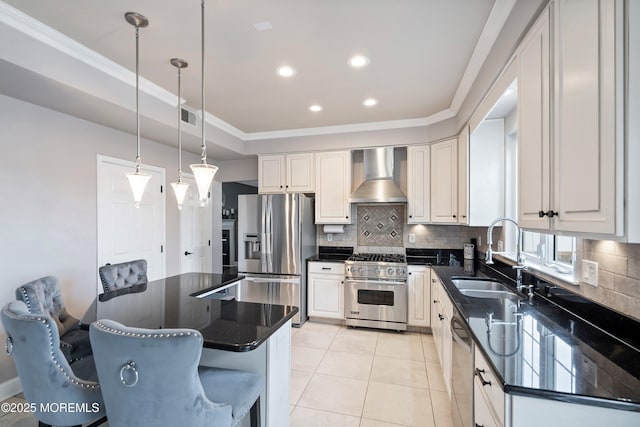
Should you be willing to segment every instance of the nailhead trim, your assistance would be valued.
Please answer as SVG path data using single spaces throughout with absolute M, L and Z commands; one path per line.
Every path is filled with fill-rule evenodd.
M 19 289 L 23 296 L 24 300 L 25 304 L 26 303 L 28 311 L 32 313 L 32 309 L 30 301 L 27 293 L 24 287 L 20 287 Z
M 80 381 L 69 374 L 59 362 L 55 355 L 55 351 L 53 343 L 53 335 L 51 326 L 47 318 L 39 316 L 34 318 L 12 313 L 13 316 L 24 320 L 33 321 L 37 321 L 44 324 L 46 326 L 49 337 L 49 341 L 50 359 L 68 381 L 84 389 L 98 389 L 101 387 L 97 383 L 85 381 Z
M 200 334 L 189 331 L 184 332 L 166 333 L 144 333 L 132 332 L 124 331 L 120 329 L 116 329 L 105 325 L 99 321 L 96 321 L 94 324 L 98 327 L 107 332 L 112 333 L 116 335 L 120 335 L 129 337 L 142 338 L 166 338 L 182 336 L 193 336 L 199 341 L 203 340 Z

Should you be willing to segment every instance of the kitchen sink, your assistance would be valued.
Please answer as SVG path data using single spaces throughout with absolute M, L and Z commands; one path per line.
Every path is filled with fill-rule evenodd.
M 470 297 L 479 298 L 502 299 L 519 300 L 522 298 L 513 292 L 503 284 L 499 282 L 491 280 L 485 280 L 470 278 L 453 278 L 452 282 L 456 288 L 458 288 L 461 294 Z

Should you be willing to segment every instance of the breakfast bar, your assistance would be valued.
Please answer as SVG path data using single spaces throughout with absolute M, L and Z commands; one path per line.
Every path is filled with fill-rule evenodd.
M 242 276 L 204 273 L 187 273 L 149 282 L 141 287 L 132 287 L 100 295 L 95 304 L 95 319 L 109 318 L 129 326 L 148 328 L 187 328 L 199 330 L 204 340 L 200 365 L 251 371 L 264 376 L 266 384 L 265 390 L 261 398 L 261 426 L 289 426 L 289 404 L 291 345 L 291 319 L 298 311 L 298 307 L 235 301 L 225 290 L 242 281 Z

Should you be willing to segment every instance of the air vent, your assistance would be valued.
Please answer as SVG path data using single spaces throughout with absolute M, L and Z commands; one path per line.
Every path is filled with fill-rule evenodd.
M 195 127 L 196 127 L 196 114 L 193 112 L 183 107 L 181 109 L 181 120 L 186 123 Z

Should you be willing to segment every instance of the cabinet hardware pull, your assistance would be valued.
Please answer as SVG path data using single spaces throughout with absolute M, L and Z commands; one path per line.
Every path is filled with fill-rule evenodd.
M 484 427 L 484 425 L 476 423 L 474 423 L 474 426 L 477 427 Z
M 347 219 L 350 217 L 348 216 L 344 217 Z
M 438 314 L 439 321 L 440 319 L 441 321 L 445 319 L 443 315 L 442 314 Z
M 491 386 L 491 381 L 488 381 L 483 378 L 482 374 L 486 372 L 484 371 L 486 370 L 477 368 L 475 370 L 475 374 L 479 377 L 482 384 L 484 386 L 488 385 Z
M 433 302 L 434 304 L 438 303 L 438 300 L 433 300 Z
M 329 267 L 322 267 L 322 270 L 331 270 L 331 268 Z
M 552 218 L 555 216 L 559 216 L 559 213 L 552 210 L 545 212 L 541 210 L 539 211 L 538 212 L 538 216 L 541 218 L 545 216 L 549 216 L 547 217 Z
M 460 216 L 464 219 L 465 217 L 466 219 L 466 215 L 465 215 Z
M 455 213 L 454 215 L 452 215 L 453 218 L 457 218 L 456 217 Z
M 283 188 L 282 184 L 281 186 L 280 184 L 280 188 Z
M 412 218 L 412 215 L 409 215 L 409 218 Z

